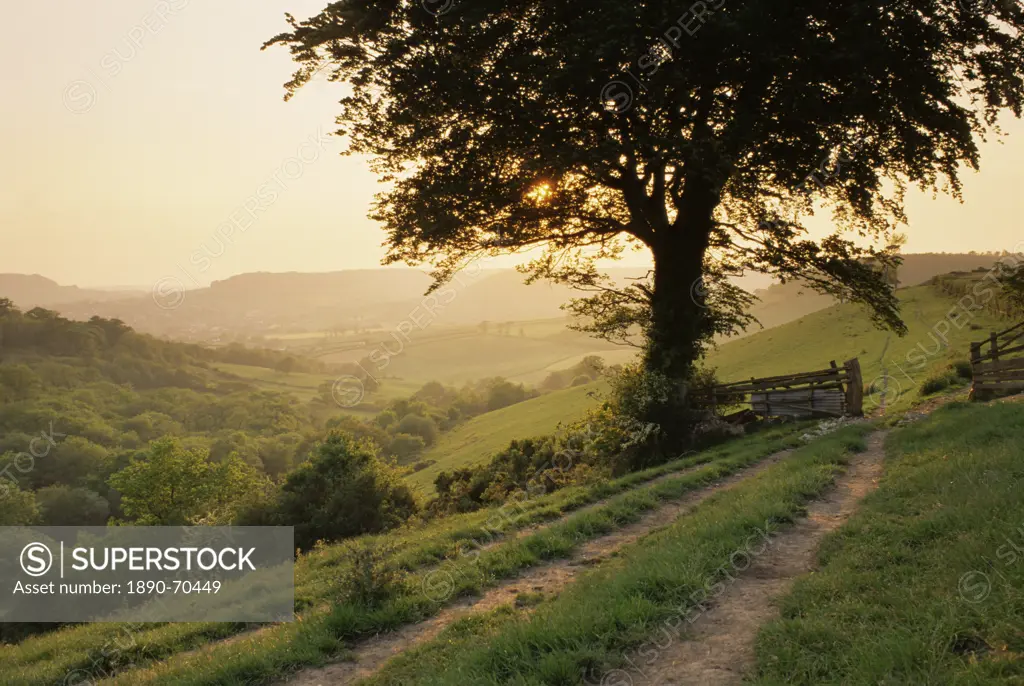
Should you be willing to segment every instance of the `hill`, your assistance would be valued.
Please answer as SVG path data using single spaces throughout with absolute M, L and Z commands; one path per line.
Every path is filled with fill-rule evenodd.
M 23 309 L 27 310 L 36 307 L 51 308 L 84 302 L 105 302 L 142 297 L 143 294 L 133 289 L 112 289 L 108 290 L 92 289 L 83 289 L 76 286 L 63 286 L 52 280 L 37 274 L 33 275 L 13 274 L 0 274 L 0 297 L 9 298 Z
M 835 305 L 792 322 L 719 345 L 706 360 L 723 382 L 826 368 L 832 359 L 840 363 L 853 358 L 859 358 L 866 387 L 865 411 L 880 412 L 884 386 L 888 413 L 903 411 L 922 398 L 922 387 L 931 376 L 943 377 L 949 364 L 968 359 L 969 342 L 986 337 L 988 330 L 1005 328 L 1005 322 L 986 310 L 956 311 L 956 299 L 929 285 L 898 290 L 909 334 L 901 338 L 875 328 L 863 307 L 851 304 Z M 424 457 L 436 462 L 428 469 L 409 477 L 418 484 L 428 484 L 441 470 L 483 463 L 511 440 L 552 432 L 557 425 L 576 419 L 596 402 L 578 388 L 536 398 L 501 411 L 480 416 L 448 435 Z M 959 314 L 959 328 L 948 316 Z
M 798 320 L 721 345 L 709 355 L 708 364 L 716 368 L 720 379 L 727 381 L 808 371 L 827 367 L 830 360 L 841 362 L 856 357 L 860 359 L 865 385 L 882 387 L 884 365 L 889 383 L 889 406 L 898 398 L 898 407 L 904 407 L 919 396 L 923 382 L 951 362 L 969 359 L 969 342 L 986 337 L 986 332 L 1006 328 L 1005 323 L 986 310 L 967 311 L 959 307 L 956 299 L 929 285 L 900 289 L 897 293 L 909 332 L 902 338 L 874 328 L 862 306 L 849 304 L 837 305 L 806 316 Z M 866 409 L 873 409 L 881 400 L 877 390 L 866 397 Z

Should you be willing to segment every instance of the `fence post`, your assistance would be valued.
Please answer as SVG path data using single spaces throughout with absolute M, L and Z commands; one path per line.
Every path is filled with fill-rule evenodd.
M 998 332 L 991 332 L 990 336 L 991 354 L 993 361 L 998 361 L 999 357 L 998 338 Z
M 863 383 L 861 367 L 858 358 L 854 358 L 843 364 L 847 371 L 847 380 L 846 397 L 847 413 L 854 416 L 863 416 Z

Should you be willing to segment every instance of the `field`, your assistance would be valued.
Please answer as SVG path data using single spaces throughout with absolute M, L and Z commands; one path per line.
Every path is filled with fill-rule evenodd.
M 377 368 L 368 370 L 382 377 L 386 387 L 393 378 L 420 385 L 429 381 L 457 385 L 487 377 L 502 376 L 517 382 L 538 383 L 551 371 L 569 367 L 590 354 L 606 356 L 610 365 L 632 357 L 632 351 L 567 330 L 565 318 L 552 319 L 482 323 L 474 326 L 443 326 L 439 324 L 405 332 L 393 330 L 331 336 L 313 333 L 301 338 L 269 340 L 268 344 L 282 346 L 299 354 L 311 355 L 328 362 L 357 362 L 370 356 Z
M 929 418 L 892 435 L 887 445 L 887 472 L 878 490 L 866 498 L 861 512 L 821 547 L 821 571 L 801 580 L 782 602 L 781 618 L 765 627 L 758 641 L 758 684 L 917 684 L 936 683 L 983 684 L 1020 683 L 1024 675 L 1024 559 L 1021 554 L 1024 501 L 1021 436 L 1024 431 L 1024 408 L 1019 403 L 990 406 L 949 405 Z
M 291 393 L 306 403 L 319 395 L 317 388 L 324 382 L 332 379 L 329 375 L 296 372 L 286 373 L 266 368 L 247 365 L 224 363 L 218 363 L 213 365 L 217 370 L 255 382 L 268 390 Z

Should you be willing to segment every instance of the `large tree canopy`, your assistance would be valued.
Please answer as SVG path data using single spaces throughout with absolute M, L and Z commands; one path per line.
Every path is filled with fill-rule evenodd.
M 976 139 L 993 130 L 1002 109 L 1021 115 L 1024 9 L 1012 0 L 703 0 L 690 6 L 646 0 L 340 0 L 305 22 L 288 17 L 291 29 L 266 43 L 287 45 L 300 65 L 287 96 L 321 70 L 351 88 L 338 118 L 350 152 L 367 154 L 389 187 L 379 195 L 371 216 L 388 230 L 389 261 L 433 264 L 440 281 L 477 256 L 546 246 L 545 256 L 526 265 L 529 272 L 601 291 L 584 309 L 609 331 L 619 324 L 644 323 L 648 335 L 647 366 L 677 380 L 685 378 L 708 336 L 743 322 L 743 295 L 729 289 L 726 276 L 747 269 L 808 281 L 816 287 L 871 306 L 878 322 L 902 331 L 896 299 L 874 269 L 896 259 L 889 248 L 896 228 L 904 219 L 903 196 L 910 185 L 960 194 L 960 169 L 979 165 Z M 592 261 L 634 248 L 650 250 L 654 263 L 651 279 L 622 289 L 602 280 Z M 816 210 L 832 212 L 835 234 L 812 241 L 802 221 Z

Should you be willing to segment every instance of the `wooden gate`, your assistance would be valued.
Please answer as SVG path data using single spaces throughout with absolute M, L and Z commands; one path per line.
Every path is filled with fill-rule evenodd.
M 1002 332 L 992 332 L 987 340 L 970 344 L 973 379 L 971 394 L 975 398 L 982 394 L 987 394 L 1003 392 L 1018 392 L 1024 390 L 1024 321 Z
M 855 358 L 838 367 L 834 360 L 827 369 L 796 374 L 752 379 L 719 385 L 711 389 L 703 404 L 709 405 L 713 408 L 748 404 L 756 414 L 766 417 L 808 417 L 852 415 L 859 416 L 863 414 L 863 384 L 859 360 Z

